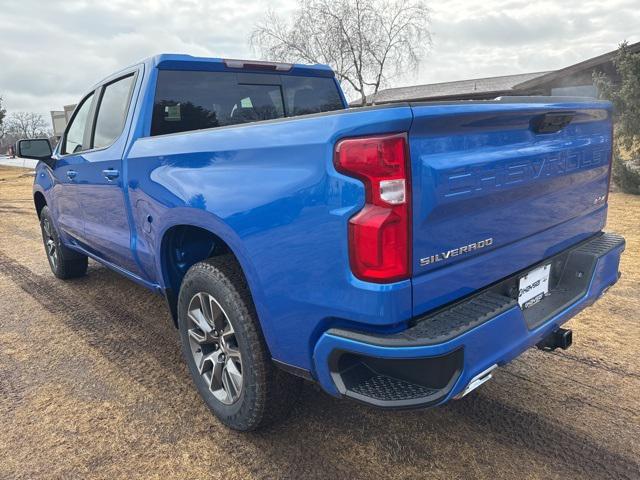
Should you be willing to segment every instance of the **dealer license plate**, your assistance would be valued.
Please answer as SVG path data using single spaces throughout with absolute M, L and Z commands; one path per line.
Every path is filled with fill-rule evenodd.
M 548 264 L 530 271 L 519 280 L 519 289 L 518 302 L 521 308 L 524 309 L 528 308 L 538 303 L 548 294 L 549 288 L 549 278 L 552 265 Z

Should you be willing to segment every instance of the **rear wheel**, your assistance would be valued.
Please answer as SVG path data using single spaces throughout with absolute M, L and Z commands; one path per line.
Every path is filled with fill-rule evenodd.
M 40 223 L 45 251 L 51 270 L 56 277 L 62 279 L 67 279 L 79 277 L 85 275 L 88 267 L 88 258 L 85 256 L 71 250 L 62 244 L 58 233 L 51 218 L 51 213 L 46 205 L 41 211 L 40 216 Z
M 285 416 L 297 398 L 301 387 L 301 380 L 278 369 L 273 365 L 260 330 L 252 300 L 239 267 L 232 257 L 222 256 L 200 262 L 191 267 L 185 276 L 180 291 L 178 305 L 179 327 L 182 341 L 183 353 L 197 389 L 211 411 L 226 425 L 237 430 L 246 431 L 258 429 Z

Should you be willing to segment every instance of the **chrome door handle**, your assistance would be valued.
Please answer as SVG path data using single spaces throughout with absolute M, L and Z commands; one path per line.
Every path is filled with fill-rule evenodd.
M 112 181 L 117 178 L 119 177 L 119 171 L 114 169 L 106 169 L 102 171 L 103 176 L 104 175 L 107 180 Z
M 73 170 L 68 170 L 66 173 L 67 176 L 69 180 L 73 180 L 77 175 L 77 172 Z

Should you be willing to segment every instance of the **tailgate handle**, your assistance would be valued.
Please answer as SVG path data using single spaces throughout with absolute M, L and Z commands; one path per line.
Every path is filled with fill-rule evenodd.
M 542 134 L 555 133 L 563 129 L 568 125 L 569 125 L 575 116 L 575 112 L 552 112 L 534 117 L 531 121 L 531 128 L 535 133 Z

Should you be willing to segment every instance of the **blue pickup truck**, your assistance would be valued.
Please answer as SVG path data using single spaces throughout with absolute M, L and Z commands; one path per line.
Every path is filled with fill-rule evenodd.
M 81 99 L 55 151 L 46 140 L 23 140 L 17 146 L 20 156 L 38 159 L 33 195 L 49 263 L 56 278 L 67 279 L 86 274 L 88 257 L 163 296 L 182 339 L 184 357 L 199 393 L 215 415 L 232 429 L 251 430 L 270 423 L 289 411 L 304 379 L 315 382 L 328 394 L 390 409 L 433 406 L 462 397 L 492 377 L 492 372 L 533 346 L 548 350 L 571 345 L 571 331 L 560 326 L 616 283 L 625 239 L 605 231 L 612 150 L 612 115 L 610 103 L 578 98 L 512 97 L 486 101 L 434 103 L 404 103 L 350 109 L 330 67 L 159 54 L 127 68 L 98 83 Z

